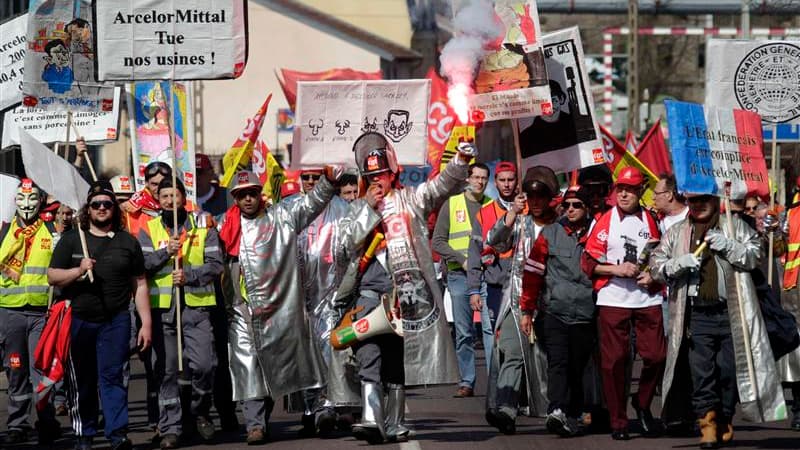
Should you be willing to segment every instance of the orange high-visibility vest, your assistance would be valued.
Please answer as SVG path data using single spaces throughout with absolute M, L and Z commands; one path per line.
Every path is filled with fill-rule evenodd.
M 785 257 L 785 261 L 783 287 L 786 290 L 796 287 L 798 283 L 798 275 L 800 275 L 800 205 L 787 210 L 788 231 L 787 244 L 787 252 Z M 800 193 L 794 195 L 793 204 L 796 204 L 800 199 Z

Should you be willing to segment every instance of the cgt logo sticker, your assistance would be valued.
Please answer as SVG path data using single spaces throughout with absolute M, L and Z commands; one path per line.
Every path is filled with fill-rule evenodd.
M 369 321 L 365 318 L 360 319 L 362 320 L 357 321 L 354 325 L 355 330 L 360 334 L 363 334 L 369 331 Z
M 12 353 L 9 357 L 9 365 L 11 369 L 20 369 L 22 366 L 20 353 Z

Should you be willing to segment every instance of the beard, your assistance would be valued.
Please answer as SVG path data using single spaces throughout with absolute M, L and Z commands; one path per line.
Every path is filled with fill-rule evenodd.
M 97 227 L 100 228 L 104 228 L 112 224 L 112 218 L 111 218 L 104 220 L 90 219 L 91 223 Z

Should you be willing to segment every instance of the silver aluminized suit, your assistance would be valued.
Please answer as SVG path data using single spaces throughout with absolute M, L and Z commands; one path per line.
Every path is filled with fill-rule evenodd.
M 313 334 L 327 364 L 327 388 L 326 397 L 336 406 L 358 406 L 361 402 L 360 384 L 357 374 L 357 367 L 351 350 L 333 351 L 330 342 L 330 333 L 337 325 L 341 315 L 333 301 L 350 261 L 358 260 L 360 248 L 370 232 L 380 222 L 380 216 L 365 201 L 352 205 L 338 196 L 334 196 L 326 208 L 299 236 L 298 246 L 302 260 L 305 303 L 311 322 Z
M 494 332 L 500 330 L 505 320 L 512 320 L 518 336 L 518 343 L 522 350 L 525 398 L 519 400 L 520 405 L 527 404 L 527 416 L 546 416 L 548 403 L 547 395 L 547 360 L 544 350 L 538 342 L 532 346 L 528 337 L 520 329 L 520 313 L 519 302 L 525 263 L 536 237 L 533 219 L 531 215 L 518 215 L 512 228 L 505 226 L 505 216 L 500 217 L 488 234 L 487 243 L 499 253 L 514 249 L 509 277 L 503 291 L 503 296 Z M 500 354 L 501 350 L 500 341 L 496 340 L 492 355 L 488 385 L 487 400 L 487 409 L 494 410 L 498 408 L 498 384 L 501 368 Z
M 757 422 L 781 420 L 786 414 L 783 394 L 775 363 L 753 283 L 749 273 L 757 264 L 762 255 L 763 244 L 757 233 L 739 218 L 733 220 L 733 236 L 728 232 L 727 219 L 722 215 L 719 220 L 719 226 L 727 238 L 737 242 L 726 259 L 714 254 L 718 270 L 719 290 L 720 298 L 727 302 L 735 359 L 736 381 L 744 419 Z M 650 258 L 651 273 L 656 280 L 668 284 L 670 288 L 669 329 L 666 367 L 662 383 L 663 403 L 662 416 L 666 422 L 681 418 L 684 413 L 680 405 L 686 401 L 673 393 L 671 388 L 679 386 L 674 383 L 681 345 L 686 345 L 684 333 L 686 322 L 688 276 L 684 275 L 674 279 L 667 276 L 668 266 L 673 259 L 689 253 L 693 227 L 692 222 L 687 219 L 671 227 L 665 234 Z M 750 379 L 745 349 L 740 304 L 750 338 L 755 380 Z M 741 298 L 737 296 L 736 278 L 740 285 Z
M 414 188 L 394 189 L 384 200 L 382 220 L 386 230 L 387 251 L 375 255 L 379 260 L 383 259 L 380 254 L 385 252 L 388 270 L 398 291 L 403 319 L 404 346 L 405 386 L 412 386 L 456 383 L 459 378 L 454 347 L 444 315 L 442 294 L 437 282 L 429 240 L 427 223 L 430 213 L 439 208 L 446 199 L 462 191 L 468 174 L 468 165 L 453 158 L 439 176 Z M 411 284 L 398 279 L 398 274 L 407 273 L 398 263 L 405 256 L 415 256 L 425 286 L 416 285 L 413 293 L 404 294 L 404 288 Z M 393 239 L 391 231 L 396 220 L 401 220 L 406 217 L 410 235 Z M 421 300 L 409 304 L 410 299 Z
M 325 365 L 311 329 L 309 317 L 306 313 L 300 271 L 297 264 L 298 234 L 322 212 L 334 194 L 335 188 L 323 177 L 313 191 L 299 199 L 287 199 L 268 208 L 255 219 L 247 220 L 243 217 L 238 261 L 228 261 L 223 278 L 223 287 L 229 312 L 229 356 L 234 400 L 260 399 L 269 396 L 273 398 L 301 390 L 322 387 L 325 383 Z M 243 299 L 240 287 L 241 273 L 247 300 Z

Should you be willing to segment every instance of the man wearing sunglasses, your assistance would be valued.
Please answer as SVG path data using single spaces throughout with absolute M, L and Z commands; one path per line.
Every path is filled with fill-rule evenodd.
M 584 270 L 592 279 L 598 307 L 598 324 L 601 355 L 600 368 L 606 400 L 611 418 L 612 435 L 613 440 L 629 440 L 626 389 L 626 369 L 630 352 L 631 328 L 635 326 L 636 348 L 643 361 L 638 394 L 633 397 L 633 404 L 646 434 L 654 434 L 656 425 L 649 410 L 663 372 L 666 346 L 663 328 L 661 288 L 653 279 L 642 260 L 645 248 L 661 238 L 656 219 L 639 205 L 646 178 L 635 167 L 626 167 L 620 171 L 615 184 L 616 206 L 599 216 L 586 242 L 586 250 L 583 255 Z
M 209 417 L 214 381 L 214 373 L 217 363 L 209 312 L 216 306 L 214 282 L 222 272 L 223 266 L 217 229 L 198 226 L 195 217 L 185 211 L 186 191 L 180 179 L 174 186 L 171 178 L 163 178 L 158 186 L 157 193 L 162 215 L 149 220 L 139 233 L 150 290 L 150 300 L 153 311 L 153 365 L 155 378 L 160 383 L 159 394 L 160 415 L 158 425 L 161 449 L 176 448 L 183 430 L 181 414 L 186 413 L 195 421 L 199 436 L 207 441 L 214 437 L 214 426 Z M 184 356 L 191 373 L 191 411 L 183 411 L 179 396 L 177 333 L 179 325 L 183 330 Z M 177 323 L 176 308 L 182 308 L 181 324 Z M 173 216 L 177 213 L 178 229 L 173 229 Z M 174 264 L 176 258 L 180 261 L 177 270 Z
M 515 434 L 515 421 L 522 407 L 527 405 L 527 414 L 531 416 L 542 416 L 547 409 L 545 371 L 545 356 L 538 342 L 531 344 L 530 331 L 522 328 L 522 318 L 530 311 L 520 309 L 519 299 L 521 294 L 524 267 L 534 243 L 544 228 L 556 221 L 556 214 L 550 203 L 559 190 L 559 183 L 553 170 L 544 166 L 535 166 L 528 169 L 522 184 L 523 193 L 516 197 L 512 206 L 490 231 L 487 241 L 499 254 L 513 249 L 509 277 L 506 283 L 495 330 L 498 335 L 493 349 L 487 396 L 487 422 L 505 434 Z
M 654 279 L 670 284 L 670 327 L 663 387 L 663 417 L 667 422 L 681 418 L 685 401 L 680 374 L 688 366 L 691 378 L 691 406 L 701 431 L 700 448 L 713 448 L 729 443 L 733 437 L 732 419 L 741 394 L 746 405 L 741 408 L 746 420 L 757 422 L 776 419 L 785 408 L 781 386 L 763 319 L 759 311 L 758 298 L 751 274 L 762 258 L 764 245 L 762 238 L 740 218 L 733 214 L 731 224 L 720 210 L 720 198 L 712 195 L 689 193 L 688 198 L 690 211 L 688 219 L 669 229 L 649 259 Z M 749 325 L 752 364 L 759 375 L 757 380 L 750 380 L 742 328 L 743 321 Z M 697 255 L 698 248 L 705 242 L 708 246 Z
M 172 173 L 172 168 L 164 162 L 156 161 L 148 164 L 144 170 L 145 188 L 133 194 L 130 199 L 122 203 L 120 207 L 124 215 L 124 222 L 127 229 L 134 237 L 138 237 L 140 230 L 145 227 L 148 221 L 160 214 L 161 207 L 156 197 L 157 190 L 160 183 L 163 179 L 171 177 Z
M 536 313 L 536 333 L 546 352 L 548 364 L 547 396 L 549 401 L 546 425 L 548 431 L 563 437 L 578 435 L 578 418 L 584 410 L 583 374 L 596 343 L 596 329 L 591 280 L 581 270 L 580 261 L 583 250 L 582 239 L 589 227 L 587 205 L 589 198 L 585 189 L 574 186 L 568 189 L 562 202 L 565 213 L 560 221 L 544 227 L 534 243 L 526 263 L 522 283 L 522 295 L 520 299 L 520 309 L 525 312 L 521 317 L 520 327 L 526 335 L 532 332 L 533 318 Z
M 111 185 L 108 181 L 102 180 L 93 183 L 88 194 L 87 203 L 80 212 L 79 225 L 85 232 L 89 258 L 83 257 L 78 230 L 71 230 L 62 237 L 55 250 L 47 274 L 49 282 L 62 290 L 62 297 L 71 300 L 71 350 L 68 365 L 72 425 L 76 436 L 76 450 L 90 450 L 98 427 L 98 410 L 101 403 L 105 424 L 105 437 L 110 440 L 112 450 L 127 450 L 133 447 L 126 435 L 128 427 L 128 390 L 127 379 L 131 340 L 131 324 L 129 305 L 133 297 L 141 323 L 140 329 L 134 343 L 137 351 L 147 351 L 151 343 L 152 323 L 142 250 L 137 240 L 123 229 L 122 219 Z M 86 273 L 91 270 L 95 280 L 89 280 Z
M 316 169 L 306 169 L 301 171 L 300 177 L 302 190 L 304 193 L 308 193 L 312 191 L 314 187 L 319 181 L 323 175 L 322 170 Z
M 225 275 L 223 279 L 223 290 L 229 313 L 230 370 L 233 383 L 233 400 L 242 401 L 248 434 L 246 442 L 254 444 L 268 440 L 268 419 L 274 403 L 272 399 L 296 392 L 323 387 L 327 372 L 319 346 L 314 343 L 314 329 L 306 312 L 305 290 L 297 257 L 299 250 L 298 236 L 328 205 L 335 192 L 334 184 L 344 171 L 339 166 L 326 166 L 323 176 L 312 190 L 301 196 L 286 198 L 267 208 L 258 178 L 253 172 L 241 171 L 234 176 L 231 189 L 236 204 L 227 210 L 220 224 L 220 235 L 225 255 Z M 339 239 L 352 239 L 360 233 L 343 233 Z

